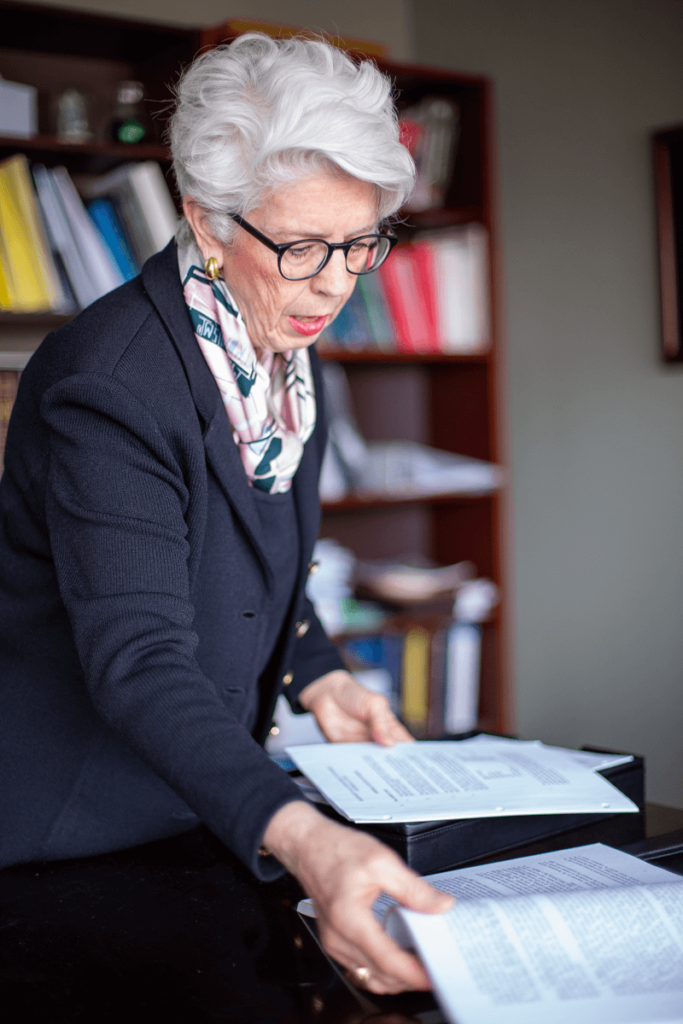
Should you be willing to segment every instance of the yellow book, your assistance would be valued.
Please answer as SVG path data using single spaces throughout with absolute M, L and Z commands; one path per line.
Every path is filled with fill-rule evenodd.
M 0 243 L 0 310 L 11 310 L 12 306 L 12 300 L 9 287 L 8 278 L 8 273 L 6 267 L 6 258 Z
M 58 286 L 51 263 L 51 257 L 36 207 L 27 160 L 23 155 L 16 155 L 0 164 L 0 243 L 4 258 L 2 264 L 12 310 L 16 312 L 39 312 L 52 310 L 58 303 L 59 297 Z
M 428 716 L 430 665 L 430 633 L 425 629 L 418 626 L 407 631 L 404 640 L 402 670 L 402 714 L 406 725 L 421 733 L 426 729 Z

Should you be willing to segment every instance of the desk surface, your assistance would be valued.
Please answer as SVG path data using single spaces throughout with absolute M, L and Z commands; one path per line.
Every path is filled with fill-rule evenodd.
M 268 884 L 258 883 L 204 827 L 178 838 L 99 858 L 10 868 L 0 873 L 0 997 L 5 1024 L 34 1019 L 44 1024 L 143 1024 L 180 1020 L 192 1024 L 362 1024 L 400 1024 L 411 1021 L 434 1024 L 442 1020 L 430 995 L 418 994 L 380 998 L 353 994 L 324 958 L 295 911 L 300 892 L 292 877 Z M 652 837 L 683 826 L 683 811 L 649 804 L 642 830 Z M 566 835 L 554 846 L 596 841 L 588 827 Z M 657 862 L 683 872 L 683 857 L 673 862 Z M 619 824 L 607 840 L 619 846 Z M 516 850 L 509 857 L 537 851 L 536 847 Z

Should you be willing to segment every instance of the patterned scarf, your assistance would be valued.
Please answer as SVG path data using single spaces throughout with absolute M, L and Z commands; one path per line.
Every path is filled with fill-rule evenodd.
M 202 257 L 196 243 L 178 249 L 178 261 L 185 299 L 198 343 L 219 388 L 250 485 L 272 494 L 288 491 L 303 454 L 303 446 L 313 431 L 316 419 L 316 404 L 308 350 L 304 348 L 278 353 L 267 350 L 255 350 L 248 335 L 246 326 L 223 279 L 211 282 L 204 273 Z

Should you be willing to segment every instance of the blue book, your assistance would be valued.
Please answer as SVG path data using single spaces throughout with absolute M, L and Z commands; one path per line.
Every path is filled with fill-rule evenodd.
M 351 661 L 352 668 L 382 668 L 389 672 L 392 682 L 390 701 L 393 710 L 400 710 L 402 660 L 403 652 L 403 636 L 395 634 L 385 634 L 352 638 L 345 640 L 342 645 L 343 655 Z
M 347 348 L 363 349 L 372 346 L 372 338 L 368 318 L 362 298 L 356 288 L 345 305 L 340 311 L 334 323 L 334 330 L 338 344 L 342 347 Z
M 365 307 L 371 337 L 380 349 L 391 350 L 395 349 L 395 332 L 388 312 L 379 274 L 374 273 L 359 277 L 356 288 Z
M 98 231 L 107 250 L 126 281 L 132 280 L 138 275 L 139 270 L 124 236 L 120 223 L 111 203 L 105 199 L 97 199 L 89 204 L 88 211 Z

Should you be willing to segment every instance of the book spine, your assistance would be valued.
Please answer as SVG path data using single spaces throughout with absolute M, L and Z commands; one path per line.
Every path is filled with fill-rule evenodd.
M 113 207 L 110 201 L 102 199 L 98 199 L 89 204 L 88 211 L 112 259 L 116 264 L 125 281 L 130 281 L 138 275 L 138 268 L 132 255 Z
M 396 714 L 401 714 L 401 698 L 402 664 L 404 637 L 399 635 L 383 635 L 382 640 L 382 665 L 388 672 L 392 680 L 390 702 L 392 711 Z
M 59 190 L 53 176 L 53 172 L 40 165 L 34 167 L 33 173 L 42 209 L 56 247 L 62 261 L 78 305 L 83 309 L 98 297 L 98 293 L 82 256 L 74 235 L 75 227 L 70 221 Z
M 431 640 L 431 652 L 427 736 L 432 737 L 437 737 L 445 733 L 445 705 L 446 695 L 445 691 L 446 675 L 448 629 L 438 629 L 433 634 Z
M 175 234 L 178 220 L 174 205 L 160 166 L 155 161 L 148 161 L 131 167 L 130 184 L 134 191 L 152 241 L 153 249 L 155 253 L 163 249 Z
M 469 731 L 477 727 L 479 693 L 482 629 L 480 625 L 468 623 L 456 622 L 450 627 L 447 644 L 445 719 L 445 729 L 448 733 L 455 734 Z
M 362 298 L 367 316 L 371 335 L 376 347 L 381 350 L 388 351 L 394 350 L 396 346 L 393 327 L 382 287 L 381 279 L 378 272 L 360 277 L 356 286 Z
M 19 155 L 12 161 L 12 172 L 23 215 L 30 246 L 33 250 L 37 261 L 37 271 L 42 280 L 42 287 L 50 309 L 61 309 L 65 301 L 57 269 L 54 263 L 41 209 L 33 184 L 28 162 L 25 156 Z
M 123 277 L 107 251 L 93 222 L 87 212 L 65 167 L 56 167 L 52 173 L 52 178 L 60 194 L 63 207 L 72 226 L 73 234 L 85 265 L 87 266 L 98 297 L 102 296 L 125 282 Z
M 371 331 L 366 312 L 359 292 L 355 288 L 349 299 L 340 311 L 334 323 L 335 333 L 338 343 L 341 347 L 356 350 L 360 350 L 370 347 L 369 342 Z
M 441 342 L 438 319 L 438 301 L 433 248 L 423 242 L 417 242 L 409 249 L 414 278 L 415 307 L 418 319 L 415 329 L 415 344 L 418 351 L 433 353 L 441 352 Z
M 0 166 L 0 244 L 3 254 L 3 275 L 11 309 L 15 312 L 42 312 L 50 310 L 57 295 L 49 286 L 43 273 L 48 254 L 40 251 L 40 240 L 32 229 L 32 223 L 26 212 L 31 196 L 26 196 L 21 177 L 24 166 L 23 157 L 12 157 Z
M 400 250 L 396 250 L 377 272 L 381 277 L 381 281 L 393 327 L 393 333 L 396 339 L 396 347 L 399 351 L 410 352 L 414 351 L 410 329 L 404 285 L 404 259 Z
M 16 398 L 20 376 L 20 371 L 0 370 L 0 474 L 4 467 L 4 452 L 9 422 L 14 402 Z
M 417 626 L 407 630 L 404 638 L 401 693 L 402 717 L 407 727 L 416 737 L 421 738 L 426 734 L 428 723 L 430 664 L 430 649 L 431 643 L 429 631 L 422 627 Z
M 488 273 L 488 245 L 486 231 L 481 225 L 471 225 L 440 238 L 432 237 L 428 242 L 432 250 L 436 285 L 436 320 L 442 350 L 451 353 L 476 353 L 485 351 L 489 342 Z

